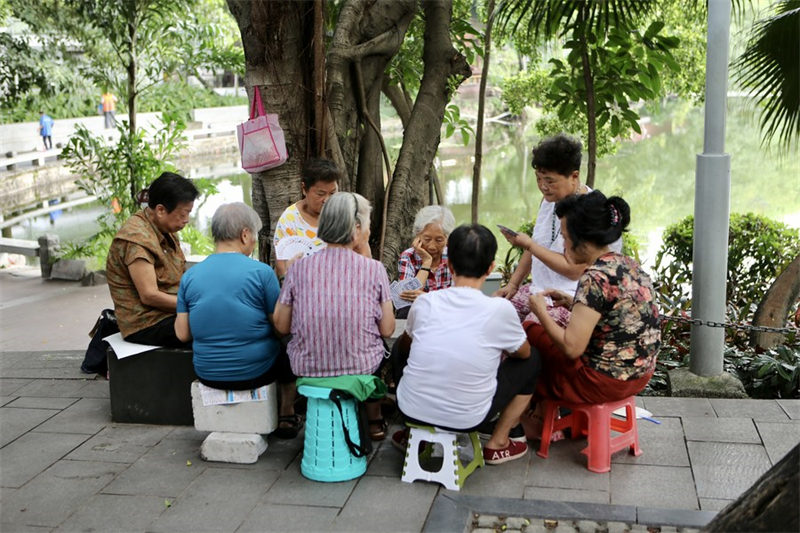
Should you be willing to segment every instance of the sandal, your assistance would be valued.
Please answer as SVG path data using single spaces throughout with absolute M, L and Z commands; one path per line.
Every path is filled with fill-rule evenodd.
M 378 419 L 373 419 L 368 421 L 369 427 L 369 436 L 372 441 L 380 441 L 385 439 L 388 426 L 384 418 L 380 418 Z M 376 426 L 378 429 L 374 429 Z
M 278 428 L 276 428 L 272 434 L 274 436 L 281 439 L 293 439 L 297 436 L 303 422 L 301 417 L 295 413 L 291 415 L 285 415 L 279 416 Z

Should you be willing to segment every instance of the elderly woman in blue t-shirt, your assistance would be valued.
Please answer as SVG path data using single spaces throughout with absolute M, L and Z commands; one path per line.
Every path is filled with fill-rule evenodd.
M 244 390 L 256 388 L 274 382 L 289 383 L 295 380 L 285 356 L 281 356 L 280 344 L 272 325 L 272 315 L 280 290 L 276 275 L 268 265 L 250 258 L 257 241 L 257 235 L 262 225 L 257 213 L 243 202 L 221 205 L 213 216 L 211 228 L 216 247 L 215 253 L 186 272 L 181 280 L 178 295 L 175 329 L 176 336 L 183 341 L 193 340 L 193 361 L 196 374 L 202 383 L 213 388 L 228 390 Z M 281 405 L 281 416 L 293 416 L 293 404 Z

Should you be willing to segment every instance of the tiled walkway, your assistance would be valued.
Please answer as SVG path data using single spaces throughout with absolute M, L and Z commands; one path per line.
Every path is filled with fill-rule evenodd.
M 530 453 L 528 458 L 478 470 L 457 494 L 422 481 L 407 485 L 399 480 L 403 456 L 386 441 L 372 454 L 366 476 L 350 482 L 326 484 L 305 480 L 299 472 L 302 438 L 289 441 L 269 440 L 269 448 L 255 465 L 234 465 L 203 462 L 198 451 L 205 434 L 188 427 L 113 424 L 110 419 L 107 381 L 84 377 L 78 370 L 88 338 L 84 335 L 108 297 L 102 287 L 81 289 L 28 280 L 25 292 L 3 272 L 0 276 L 0 332 L 3 344 L 0 370 L 0 532 L 25 531 L 412 531 L 464 531 L 468 510 L 511 516 L 533 516 L 540 512 L 563 516 L 591 518 L 646 523 L 704 524 L 712 513 L 736 498 L 800 440 L 800 401 L 721 400 L 670 398 L 640 398 L 641 402 L 662 424 L 639 420 L 641 456 L 614 455 L 610 474 L 593 474 L 586 469 L 580 441 L 554 442 L 547 460 Z
M 402 457 L 387 441 L 377 447 L 365 476 L 350 482 L 326 484 L 305 480 L 299 472 L 302 438 L 291 441 L 269 440 L 270 447 L 254 466 L 206 463 L 199 458 L 199 446 L 206 435 L 188 427 L 111 424 L 107 381 L 88 379 L 76 370 L 83 356 L 79 351 L 56 352 L 4 352 L 0 364 L 0 458 L 2 513 L 2 532 L 56 529 L 60 531 L 108 530 L 147 531 L 422 531 L 440 487 L 422 482 L 406 484 L 399 481 Z M 483 497 L 573 502 L 681 510 L 717 510 L 738 496 L 800 440 L 800 401 L 780 401 L 641 398 L 641 403 L 663 423 L 639 421 L 642 456 L 614 455 L 611 473 L 595 474 L 586 470 L 580 440 L 554 443 L 548 460 L 531 453 L 526 459 L 480 469 L 468 479 L 461 494 Z

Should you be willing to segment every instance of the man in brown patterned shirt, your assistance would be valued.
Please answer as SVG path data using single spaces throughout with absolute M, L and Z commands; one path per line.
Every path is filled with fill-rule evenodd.
M 147 192 L 147 207 L 133 215 L 122 227 L 115 236 L 110 247 L 106 266 L 108 283 L 119 327 L 124 339 L 130 342 L 172 347 L 186 346 L 174 334 L 174 324 L 179 283 L 185 268 L 186 262 L 176 233 L 187 224 L 195 200 L 199 194 L 192 181 L 170 172 L 163 172 L 150 186 Z

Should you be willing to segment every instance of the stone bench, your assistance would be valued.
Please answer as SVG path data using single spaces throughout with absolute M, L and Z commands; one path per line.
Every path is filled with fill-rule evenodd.
M 208 461 L 248 464 L 255 463 L 260 455 L 266 451 L 268 444 L 263 436 L 275 430 L 278 425 L 277 386 L 275 382 L 266 386 L 266 395 L 263 400 L 244 401 L 236 403 L 205 405 L 202 392 L 203 387 L 198 380 L 191 384 L 191 397 L 194 414 L 195 430 L 212 432 L 204 440 L 200 450 L 201 458 Z M 213 392 L 218 392 L 213 389 L 206 389 Z
M 198 378 L 193 369 L 192 350 L 160 348 L 121 359 L 109 348 L 107 357 L 110 380 L 109 384 L 112 422 L 166 425 L 185 425 L 190 426 L 194 424 L 191 395 L 191 383 Z

